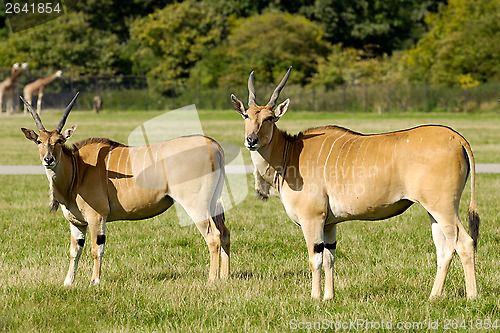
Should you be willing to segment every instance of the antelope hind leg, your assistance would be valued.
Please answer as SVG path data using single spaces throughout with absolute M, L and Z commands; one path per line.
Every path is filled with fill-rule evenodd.
M 209 250 L 210 258 L 210 264 L 209 281 L 217 280 L 220 276 L 221 241 L 221 236 L 222 232 L 217 228 L 217 224 L 223 225 L 223 223 L 217 223 L 216 225 L 214 218 L 210 217 L 215 214 L 211 214 L 210 205 L 211 196 L 207 195 L 206 192 L 202 191 L 197 198 L 184 198 L 185 193 L 177 193 L 177 195 L 172 197 L 178 202 L 179 202 L 193 221 L 205 240 Z
M 206 242 L 209 249 L 210 257 L 210 267 L 209 280 L 214 281 L 220 277 L 220 268 L 221 246 L 221 234 L 212 221 L 209 218 L 200 222 L 196 223 L 196 225 L 203 236 Z
M 224 224 L 223 229 L 221 236 L 221 271 L 220 273 L 222 278 L 229 278 L 230 274 L 230 231 Z
M 460 257 L 464 271 L 465 278 L 466 282 L 466 293 L 468 299 L 473 299 L 477 298 L 477 286 L 475 270 L 475 258 L 474 241 L 465 230 L 462 224 L 460 224 L 458 230 L 458 237 L 456 249 Z
M 432 234 L 436 249 L 437 270 L 435 279 L 433 287 L 430 295 L 430 299 L 442 295 L 443 290 L 446 276 L 452 259 L 455 251 L 453 245 L 448 242 L 440 227 L 433 217 L 429 214 L 431 220 Z
M 215 204 L 215 207 L 211 209 L 211 217 L 212 221 L 218 230 L 220 235 L 220 241 L 221 245 L 220 252 L 220 263 L 221 269 L 220 274 L 222 278 L 228 278 L 230 274 L 230 233 L 229 229 L 225 225 L 225 216 L 223 207 L 222 203 L 219 199 Z
M 433 289 L 431 293 L 431 297 L 440 295 L 443 288 L 445 276 L 453 253 L 455 249 L 460 257 L 464 271 L 466 286 L 467 299 L 473 299 L 477 297 L 477 286 L 475 272 L 474 243 L 471 237 L 468 235 L 459 219 L 458 214 L 455 209 L 455 212 L 446 215 L 442 215 L 434 213 L 432 214 L 446 240 L 448 253 L 441 251 L 442 257 L 442 265 L 441 270 L 438 262 L 438 269 Z M 433 236 L 435 232 L 442 242 L 442 236 L 437 232 L 433 231 Z

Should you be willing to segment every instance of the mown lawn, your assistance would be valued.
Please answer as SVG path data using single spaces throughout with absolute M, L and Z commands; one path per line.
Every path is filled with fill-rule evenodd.
M 379 222 L 347 222 L 339 226 L 335 279 L 336 299 L 328 303 L 310 299 L 310 275 L 305 244 L 300 229 L 290 222 L 279 200 L 260 201 L 253 195 L 251 174 L 247 176 L 249 194 L 244 201 L 225 214 L 232 238 L 232 274 L 230 280 L 208 285 L 208 250 L 202 237 L 193 225 L 180 227 L 174 210 L 142 222 L 113 222 L 107 224 L 107 239 L 101 286 L 89 287 L 92 266 L 89 246 L 84 249 L 74 288 L 62 287 L 68 263 L 69 228 L 61 213 L 48 213 L 48 183 L 45 176 L 0 176 L 0 330 L 25 331 L 260 331 L 287 331 L 304 328 L 327 328 L 344 327 L 370 331 L 385 322 L 414 332 L 437 326 L 440 331 L 459 323 L 458 330 L 488 323 L 487 318 L 500 327 L 500 244 L 498 210 L 500 175 L 480 174 L 477 179 L 477 204 L 482 220 L 477 258 L 477 272 L 480 297 L 475 301 L 466 301 L 462 266 L 457 256 L 453 261 L 445 286 L 445 297 L 432 301 L 428 300 L 435 272 L 435 253 L 427 213 L 417 204 L 400 216 Z M 428 114 L 401 115 L 341 114 L 295 112 L 291 109 L 277 124 L 290 132 L 325 124 L 338 124 L 365 133 L 388 131 L 429 123 L 448 124 L 461 133 L 471 142 L 478 163 L 500 163 L 500 121 L 496 115 Z M 76 112 L 68 118 L 68 125 L 79 124 L 73 142 L 90 136 L 106 136 L 125 143 L 132 129 L 162 112 L 107 112 L 96 116 L 90 113 Z M 0 148 L 1 165 L 38 165 L 39 161 L 36 146 L 24 138 L 18 127 L 35 127 L 29 116 L 0 117 L 3 144 Z M 202 111 L 200 117 L 204 132 L 219 141 L 242 145 L 243 129 L 242 119 L 235 111 L 214 112 Z M 42 114 L 47 129 L 56 125 L 59 114 Z M 462 200 L 461 217 L 465 220 L 470 190 L 467 184 Z
M 292 105 L 289 110 L 277 124 L 280 128 L 291 133 L 296 133 L 307 128 L 329 124 L 342 126 L 361 133 L 378 133 L 398 130 L 425 124 L 441 124 L 451 127 L 463 135 L 470 143 L 473 149 L 477 163 L 500 163 L 500 115 L 494 114 L 472 114 L 418 113 L 408 114 L 402 113 L 377 115 L 373 113 L 352 113 L 308 112 L 294 111 Z M 116 112 L 109 111 L 101 113 L 97 116 L 90 112 L 73 112 L 68 119 L 67 126 L 79 125 L 71 141 L 75 142 L 90 137 L 107 137 L 116 141 L 127 143 L 130 132 L 144 122 L 166 113 L 163 111 L 138 111 Z M 38 155 L 32 143 L 25 139 L 19 127 L 36 128 L 33 120 L 30 116 L 18 115 L 8 117 L 3 114 L 0 118 L 0 128 L 2 132 L 2 145 L 0 145 L 0 165 L 39 165 Z M 243 149 L 243 120 L 237 112 L 231 109 L 222 111 L 208 111 L 202 110 L 198 112 L 204 134 L 212 137 L 218 141 L 239 144 Z M 48 112 L 41 115 L 46 127 L 51 129 L 55 127 L 59 120 L 60 112 Z

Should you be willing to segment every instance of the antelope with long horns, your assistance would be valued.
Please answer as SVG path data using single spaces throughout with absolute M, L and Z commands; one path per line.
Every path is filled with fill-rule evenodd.
M 256 189 L 264 198 L 274 191 L 280 198 L 289 217 L 301 227 L 306 242 L 312 274 L 312 298 L 321 298 L 321 268 L 325 270 L 324 301 L 334 297 L 333 267 L 335 259 L 337 223 L 350 220 L 379 220 L 388 218 L 402 213 L 414 203 L 418 203 L 426 209 L 432 223 L 432 233 L 437 255 L 437 272 L 430 297 L 442 295 L 445 278 L 454 252 L 458 252 L 465 272 L 466 294 L 470 300 L 477 296 L 475 269 L 475 251 L 479 230 L 479 218 L 475 205 L 475 163 L 471 147 L 464 137 L 448 127 L 434 125 L 422 126 L 395 132 L 371 135 L 365 135 L 337 126 L 328 126 L 309 129 L 294 136 L 290 136 L 277 128 L 276 123 L 287 111 L 291 100 L 287 99 L 274 109 L 280 92 L 283 88 L 291 71 L 291 67 L 274 92 L 268 104 L 264 106 L 257 106 L 252 72 L 248 80 L 249 97 L 248 108 L 235 96 L 231 95 L 233 106 L 245 120 L 245 145 L 250 151 L 255 170 Z M 458 213 L 459 203 L 469 172 L 471 176 L 471 198 L 469 208 L 469 236 L 461 222 Z
M 88 139 L 69 146 L 64 143 L 74 134 L 76 126 L 62 131 L 67 118 L 77 98 L 78 93 L 66 108 L 59 123 L 53 131 L 47 131 L 33 106 L 20 97 L 34 119 L 39 132 L 21 128 L 26 138 L 37 143 L 41 161 L 50 184 L 51 206 L 54 211 L 61 205 L 64 216 L 70 223 L 71 236 L 69 269 L 63 285 L 73 285 L 78 262 L 85 242 L 87 227 L 90 232 L 94 264 L 91 284 L 98 284 L 101 278 L 101 265 L 105 244 L 105 222 L 119 220 L 139 220 L 155 216 L 165 211 L 176 201 L 182 205 L 205 239 L 210 253 L 210 267 L 209 280 L 229 276 L 230 234 L 226 227 L 221 197 L 224 180 L 224 153 L 218 143 L 207 137 L 199 135 L 188 136 L 143 146 L 131 147 L 106 139 Z

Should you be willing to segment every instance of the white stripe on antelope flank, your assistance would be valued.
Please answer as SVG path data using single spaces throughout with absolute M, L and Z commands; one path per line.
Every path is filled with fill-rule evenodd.
M 43 166 L 32 166 L 20 165 L 8 166 L 4 165 L 0 167 L 0 175 L 45 175 L 45 170 Z M 254 169 L 253 165 L 226 165 L 226 174 L 249 174 L 253 173 Z M 487 173 L 496 174 L 500 173 L 500 164 L 476 164 L 476 173 Z

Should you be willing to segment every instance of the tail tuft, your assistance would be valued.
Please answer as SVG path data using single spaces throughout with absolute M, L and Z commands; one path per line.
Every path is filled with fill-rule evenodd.
M 480 218 L 476 209 L 475 206 L 471 205 L 468 212 L 469 216 L 469 232 L 474 242 L 474 249 L 477 250 L 477 245 L 479 234 Z
M 469 166 L 469 170 L 471 177 L 470 182 L 471 187 L 470 202 L 468 211 L 469 219 L 469 233 L 473 240 L 474 244 L 474 249 L 477 250 L 477 245 L 479 234 L 480 219 L 475 205 L 475 179 L 476 175 L 475 166 L 475 160 L 473 155 L 472 150 L 468 142 L 462 136 L 463 142 L 462 146 L 465 153 L 465 156 L 468 161 Z
M 263 201 L 267 201 L 268 199 L 268 193 L 265 193 L 258 190 L 256 190 L 257 195 L 258 199 L 262 200 Z
M 52 199 L 50 203 L 50 209 L 49 207 L 51 213 L 56 213 L 59 207 L 59 202 L 53 199 Z
M 223 230 L 225 223 L 225 217 L 223 204 L 222 199 L 222 195 L 224 186 L 225 176 L 225 172 L 224 153 L 221 147 L 217 144 L 218 147 L 217 152 L 219 171 L 219 178 L 213 195 L 210 209 L 212 218 L 216 226 L 219 230 Z

